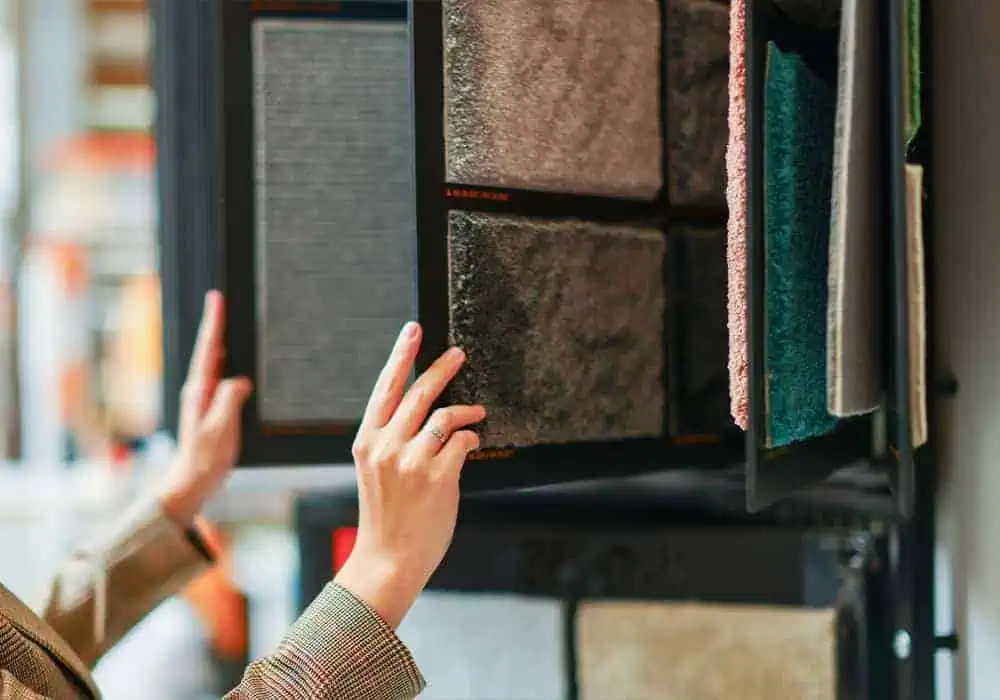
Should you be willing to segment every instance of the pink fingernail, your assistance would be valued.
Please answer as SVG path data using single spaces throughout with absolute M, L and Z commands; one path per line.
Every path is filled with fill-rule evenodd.
M 418 333 L 418 324 L 412 322 L 408 322 L 404 327 L 403 331 L 403 335 L 404 339 L 408 340 L 412 340 L 416 338 Z
M 453 347 L 448 350 L 448 355 L 450 359 L 456 362 L 464 361 L 465 357 L 464 351 L 457 347 Z

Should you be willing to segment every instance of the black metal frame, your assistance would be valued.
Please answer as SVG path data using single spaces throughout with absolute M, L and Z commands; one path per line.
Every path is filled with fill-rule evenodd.
M 768 0 L 747 0 L 750 17 L 750 259 L 752 426 L 745 438 L 737 433 L 713 444 L 649 445 L 636 447 L 631 461 L 618 445 L 587 446 L 585 460 L 549 460 L 557 454 L 538 447 L 533 458 L 470 463 L 463 478 L 464 514 L 472 503 L 493 522 L 519 520 L 526 512 L 546 513 L 542 525 L 569 528 L 611 527 L 640 534 L 684 526 L 832 531 L 844 538 L 842 604 L 847 609 L 843 642 L 856 651 L 841 670 L 841 698 L 931 700 L 934 696 L 934 654 L 957 646 L 955 635 L 934 635 L 935 425 L 927 447 L 909 450 L 905 193 L 901 111 L 901 0 L 886 0 L 883 17 L 887 27 L 885 123 L 891 152 L 887 162 L 887 221 L 893 265 L 890 294 L 889 439 L 897 448 L 873 459 L 869 451 L 870 428 L 865 421 L 849 423 L 841 432 L 787 449 L 765 450 L 762 430 L 763 254 L 762 244 L 761 46 L 765 40 Z M 166 415 L 169 426 L 177 412 L 176 391 L 182 381 L 200 313 L 202 290 L 221 285 L 244 300 L 252 300 L 252 255 L 246 246 L 223 246 L 224 240 L 244 240 L 251 227 L 249 49 L 238 25 L 254 7 L 252 0 L 153 0 L 155 79 L 158 92 L 157 132 L 166 365 Z M 438 232 L 420 237 L 420 275 L 443 280 L 444 211 L 455 204 L 443 179 L 443 148 L 432 138 L 420 138 L 416 155 L 418 215 L 422 228 Z M 419 47 L 441 45 L 440 0 L 410 0 L 414 32 L 415 126 L 425 136 L 440 119 L 438 93 L 420 90 L 440 52 Z M 280 465 L 292 453 L 298 463 L 329 463 L 347 452 L 345 435 L 263 435 L 260 424 L 248 417 L 245 426 L 252 463 Z M 931 161 L 930 2 L 923 0 L 923 124 L 911 157 L 925 165 L 925 238 L 931 240 L 933 172 Z M 253 307 L 243 303 L 230 308 L 229 369 L 244 372 L 253 367 Z M 591 205 L 586 199 L 508 192 L 511 203 L 499 205 L 492 198 L 461 203 L 485 211 L 515 205 L 525 212 L 552 215 Z M 447 330 L 431 303 L 433 295 L 421 294 L 421 313 L 430 343 L 422 360 L 440 349 Z M 299 13 L 325 7 L 343 12 L 351 3 L 271 1 L 270 12 Z M 512 493 L 512 487 L 615 477 L 615 480 Z M 928 371 L 934 370 L 934 310 L 928 306 Z M 612 219 L 653 205 L 610 203 Z M 928 299 L 933 299 L 933 257 L 926 260 Z M 934 390 L 955 391 L 930 381 L 929 410 L 933 416 Z M 498 192 L 489 188 L 461 188 L 469 191 Z M 712 213 L 687 211 L 691 218 Z

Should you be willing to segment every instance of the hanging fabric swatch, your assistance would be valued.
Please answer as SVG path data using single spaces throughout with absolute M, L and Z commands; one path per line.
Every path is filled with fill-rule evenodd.
M 768 421 L 768 445 L 781 446 L 829 432 L 836 424 L 826 407 L 826 317 L 834 125 L 836 90 L 797 53 L 780 49 L 772 42 L 768 44 L 765 104 L 765 158 L 766 342 Z
M 729 373 L 730 410 L 735 423 L 742 429 L 747 430 L 749 405 L 749 381 L 747 311 L 747 274 L 748 270 L 747 247 L 747 100 L 746 29 L 747 0 L 731 0 L 730 14 L 729 79 L 729 137 L 726 154 L 728 222 L 727 229 L 727 306 L 729 345 L 728 369 Z
M 829 256 L 827 337 L 827 404 L 830 414 L 842 417 L 867 413 L 877 409 L 882 397 L 880 287 L 882 280 L 880 199 L 883 150 L 878 72 L 876 4 L 868 0 L 844 0 L 840 33 L 839 68 L 834 149 Z
M 926 296 L 923 233 L 923 169 L 921 165 L 907 164 L 906 173 L 907 232 L 908 296 L 910 395 L 910 428 L 913 447 L 919 447 L 927 442 L 928 434 L 926 355 Z
M 920 43 L 921 23 L 921 0 L 905 0 L 904 5 L 904 37 L 904 66 L 903 77 L 906 82 L 904 89 L 904 111 L 905 115 L 904 134 L 907 147 L 911 145 L 922 123 L 921 100 L 921 47 Z

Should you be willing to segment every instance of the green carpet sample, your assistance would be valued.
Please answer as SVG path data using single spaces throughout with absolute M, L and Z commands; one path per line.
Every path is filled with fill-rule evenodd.
M 908 83 L 906 87 L 906 106 L 905 137 L 907 148 L 911 145 L 919 130 L 922 122 L 921 99 L 921 0 L 908 0 L 904 3 L 906 40 L 905 55 L 905 76 Z
M 771 446 L 786 445 L 831 431 L 836 422 L 826 409 L 826 331 L 833 148 L 836 90 L 814 73 L 799 54 L 782 51 L 773 42 L 768 45 L 765 114 L 766 315 L 767 319 L 766 349 L 768 394 L 768 441 Z

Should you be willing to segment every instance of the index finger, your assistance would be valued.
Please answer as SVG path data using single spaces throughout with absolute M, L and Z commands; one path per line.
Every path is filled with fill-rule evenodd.
M 361 429 L 376 429 L 386 426 L 399 404 L 407 381 L 414 364 L 420 344 L 421 330 L 419 324 L 410 322 L 404 326 L 385 365 L 381 371 L 371 395 L 362 420 Z
M 221 353 L 222 335 L 224 324 L 224 306 L 221 294 L 216 291 L 211 291 L 206 296 L 204 309 L 195 345 L 189 366 L 188 375 L 188 381 L 200 384 L 210 384 L 215 378 L 218 372 L 218 363 Z

